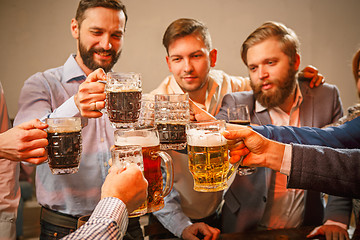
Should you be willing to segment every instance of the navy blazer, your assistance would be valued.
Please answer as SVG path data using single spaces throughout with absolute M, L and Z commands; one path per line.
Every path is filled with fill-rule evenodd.
M 256 173 L 243 177 L 237 176 L 225 195 L 225 201 L 222 214 L 222 219 L 223 232 L 239 232 L 256 229 L 263 216 L 265 209 L 268 196 L 268 192 L 271 182 L 272 170 L 267 168 L 258 168 Z M 321 127 L 336 121 L 343 115 L 338 89 L 334 85 L 325 84 L 317 88 L 312 89 L 308 87 L 308 82 L 300 82 L 299 85 L 304 100 L 300 106 L 300 118 L 301 126 Z M 321 225 L 322 221 L 330 219 L 336 221 L 348 224 L 350 217 L 352 204 L 350 199 L 338 197 L 330 196 L 324 215 L 321 199 L 319 192 L 315 192 L 305 191 L 305 208 L 303 225 Z M 251 90 L 250 92 L 241 92 L 231 93 L 224 96 L 221 109 L 216 116 L 217 119 L 223 119 L 227 121 L 227 108 L 239 104 L 248 104 L 251 117 L 251 123 L 261 125 L 271 124 L 271 119 L 268 111 L 255 112 L 255 99 Z

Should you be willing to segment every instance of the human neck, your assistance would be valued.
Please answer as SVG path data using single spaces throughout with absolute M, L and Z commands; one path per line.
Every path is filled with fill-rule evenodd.
M 206 98 L 206 94 L 208 83 L 207 81 L 202 88 L 198 90 L 190 92 L 188 92 L 189 96 L 190 99 L 195 102 L 200 104 L 205 105 Z
M 289 115 L 290 115 L 291 110 L 295 101 L 296 93 L 296 89 L 295 87 L 292 91 L 292 93 L 287 97 L 283 103 L 279 105 L 279 108 L 283 110 L 283 111 Z
M 78 64 L 83 71 L 86 75 L 87 76 L 92 72 L 94 72 L 90 69 L 84 64 L 82 59 L 79 53 L 79 51 L 75 57 L 75 59 Z

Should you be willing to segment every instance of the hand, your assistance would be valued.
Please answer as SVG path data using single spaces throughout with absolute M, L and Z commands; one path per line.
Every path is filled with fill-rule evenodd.
M 128 167 L 121 170 L 119 170 L 116 166 L 112 166 L 109 170 L 109 172 L 101 189 L 101 199 L 108 197 L 115 197 L 123 201 L 127 207 L 129 213 L 133 211 L 143 204 L 147 196 L 147 190 L 148 184 L 141 171 L 134 163 Z
M 93 72 L 89 74 L 87 78 L 79 87 L 78 93 L 74 95 L 74 99 L 75 103 L 81 114 L 81 116 L 91 118 L 97 118 L 102 116 L 102 112 L 98 111 L 105 107 L 105 101 L 106 95 L 104 91 L 105 89 L 105 84 L 97 81 L 99 80 L 106 81 L 106 77 L 105 73 L 103 69 L 98 69 Z
M 47 152 L 45 148 L 48 144 L 47 133 L 43 130 L 49 126 L 37 119 L 35 119 L 19 125 L 7 131 L 0 134 L 0 157 L 8 159 L 14 161 L 25 161 L 34 164 L 39 164 L 47 160 Z
M 318 73 L 318 71 L 314 66 L 308 65 L 310 66 L 305 67 L 298 75 L 299 80 L 305 80 L 310 81 L 310 88 L 317 87 L 324 83 L 325 81 L 325 79 L 322 74 Z
M 182 239 L 189 240 L 199 240 L 199 238 L 195 236 L 200 233 L 200 234 L 204 235 L 203 239 L 208 240 L 214 240 L 218 238 L 220 234 L 220 230 L 216 228 L 214 228 L 202 222 L 198 223 L 195 223 L 185 228 L 182 233 Z
M 233 163 L 239 162 L 242 156 L 246 156 L 243 160 L 242 165 L 252 167 L 267 167 L 277 171 L 279 171 L 281 167 L 285 145 L 268 139 L 259 134 L 254 131 L 249 127 L 245 126 L 231 124 L 227 124 L 227 131 L 222 133 L 224 137 L 228 140 L 228 142 L 230 153 L 230 162 Z
M 349 236 L 347 230 L 339 226 L 335 225 L 321 225 L 323 226 L 316 227 L 311 233 L 307 235 L 307 238 L 312 238 L 318 235 L 325 235 L 326 239 L 327 240 L 349 240 Z
M 215 117 L 213 116 L 209 113 L 200 107 L 193 101 L 190 99 L 189 98 L 190 112 L 190 120 L 193 121 L 202 121 L 211 120 L 215 120 Z

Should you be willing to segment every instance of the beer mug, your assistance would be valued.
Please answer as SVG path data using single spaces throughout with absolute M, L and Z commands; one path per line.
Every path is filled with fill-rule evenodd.
M 185 125 L 190 121 L 189 98 L 188 94 L 187 93 L 183 94 L 155 94 L 155 124 L 160 136 L 160 145 L 162 150 L 167 150 L 171 149 L 176 150 L 181 150 L 186 148 L 186 136 Z
M 228 115 L 228 119 L 229 123 L 233 124 L 244 125 L 250 125 L 250 116 L 248 106 L 245 104 L 239 104 L 234 106 L 227 109 Z M 243 176 L 250 175 L 257 171 L 255 167 L 251 167 L 243 166 L 240 165 L 238 168 L 238 175 Z
M 136 144 L 142 146 L 142 150 L 144 167 L 144 175 L 148 182 L 148 190 L 147 205 L 148 213 L 160 210 L 164 207 L 164 197 L 170 193 L 173 185 L 173 165 L 171 157 L 166 152 L 160 151 L 160 142 L 158 133 L 155 128 L 145 128 L 143 129 L 122 129 L 116 130 L 114 134 L 115 146 L 123 146 Z M 166 178 L 165 189 L 163 186 L 163 178 L 161 170 L 161 160 L 164 164 L 166 173 Z
M 139 128 L 145 128 L 154 127 L 155 125 L 154 111 L 155 100 L 154 95 L 150 94 L 142 94 L 141 107 L 140 113 L 137 126 Z
M 194 180 L 194 190 L 202 192 L 214 192 L 223 190 L 228 187 L 227 182 L 235 171 L 239 164 L 233 165 L 229 164 L 228 151 L 228 147 L 227 140 L 222 136 L 221 132 L 225 130 L 225 120 L 215 120 L 217 121 L 196 122 L 190 123 L 186 125 L 186 129 L 189 161 L 189 168 Z
M 48 124 L 47 132 L 48 146 L 47 145 L 48 155 L 48 162 L 50 169 L 52 173 L 57 175 L 62 174 L 70 174 L 78 172 L 80 161 L 82 147 L 81 128 L 81 117 L 65 117 L 63 118 L 48 118 L 44 121 Z
M 106 111 L 112 126 L 116 128 L 132 128 L 137 121 L 139 117 L 141 102 L 142 91 L 141 84 L 141 78 L 140 74 L 136 73 L 130 73 L 109 72 L 107 75 L 107 79 L 105 87 L 106 99 Z
M 123 169 L 123 168 L 128 166 L 131 164 L 135 164 L 139 167 L 142 172 L 144 172 L 144 168 L 142 151 L 142 147 L 138 145 L 130 145 L 126 146 L 116 146 L 113 148 L 111 150 L 112 163 L 119 169 Z M 129 217 L 137 217 L 143 215 L 147 213 L 147 202 L 145 201 L 139 208 L 130 213 L 129 212 Z

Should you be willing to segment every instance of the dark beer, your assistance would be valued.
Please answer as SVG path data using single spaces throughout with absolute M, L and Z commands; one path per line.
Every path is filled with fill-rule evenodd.
M 176 143 L 186 143 L 186 133 L 185 129 L 186 123 L 164 123 L 160 122 L 156 124 L 158 132 L 159 132 L 160 142 L 161 144 Z
M 50 169 L 54 172 L 54 170 L 58 174 L 63 174 L 70 173 L 65 171 L 63 173 L 61 169 L 74 169 L 78 168 L 80 159 L 81 151 L 81 131 L 67 132 L 54 132 L 48 131 L 48 135 L 47 138 L 49 143 L 47 149 L 48 149 L 49 165 Z
M 108 115 L 110 122 L 115 123 L 133 123 L 137 121 L 139 117 L 141 105 L 141 100 L 142 90 L 132 90 L 112 91 L 106 90 L 106 99 L 107 103 L 106 106 Z

